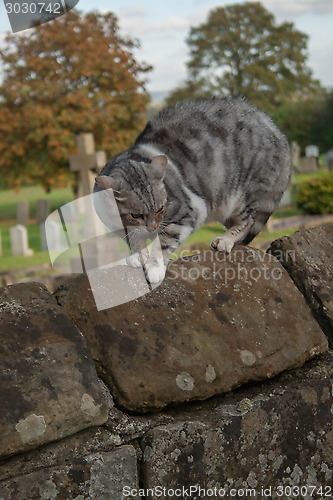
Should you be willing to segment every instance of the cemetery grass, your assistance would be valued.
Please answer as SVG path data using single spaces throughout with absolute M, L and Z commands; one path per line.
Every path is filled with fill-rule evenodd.
M 12 223 L 5 225 L 1 222 L 2 255 L 0 258 L 0 271 L 7 271 L 15 269 L 42 265 L 49 262 L 48 252 L 40 252 L 40 227 L 34 224 L 27 225 L 29 249 L 30 248 L 34 250 L 34 254 L 31 256 L 11 256 L 10 239 L 10 227 L 14 225 L 16 221 L 12 221 Z
M 205 225 L 188 238 L 188 240 L 177 250 L 176 255 L 178 257 L 184 257 L 188 255 L 192 255 L 196 250 L 201 251 L 210 248 L 210 243 L 212 239 L 218 235 L 222 235 L 225 230 L 221 223 L 213 222 Z M 269 232 L 263 229 L 249 245 L 260 249 L 263 245 L 268 248 L 269 242 L 282 237 L 291 235 L 296 231 L 295 227 L 291 229 L 285 229 L 277 231 Z
M 0 190 L 0 224 L 1 226 L 9 220 L 15 223 L 16 219 L 16 212 L 18 203 L 23 200 L 28 202 L 30 211 L 30 218 L 35 218 L 36 213 L 37 201 L 39 199 L 50 199 L 50 208 L 51 212 L 55 210 L 62 205 L 66 204 L 74 199 L 73 191 L 69 187 L 61 189 L 52 190 L 49 194 L 45 192 L 41 186 L 27 186 L 22 188 L 17 192 L 10 190 Z
M 295 174 L 293 178 L 293 183 L 296 185 L 310 180 L 311 179 L 316 179 L 321 177 L 327 173 L 327 171 L 323 169 L 310 173 L 299 174 Z
M 40 252 L 40 230 L 39 226 L 31 224 L 27 226 L 29 248 L 34 250 L 33 256 L 11 256 L 10 245 L 10 238 L 9 234 L 10 224 L 2 228 L 2 244 L 3 254 L 0 258 L 0 272 L 5 272 L 10 270 L 44 265 L 50 263 L 48 252 Z M 210 242 L 215 236 L 223 233 L 224 229 L 222 225 L 218 223 L 210 223 L 203 226 L 191 236 L 180 248 L 177 253 L 177 256 L 191 255 L 196 249 L 201 250 L 209 247 Z M 252 241 L 251 246 L 259 245 L 269 240 L 272 241 L 283 236 L 294 234 L 295 229 L 286 229 L 281 231 L 269 232 L 264 230 Z M 50 266 L 50 273 L 54 273 Z M 46 269 L 42 273 L 47 274 Z

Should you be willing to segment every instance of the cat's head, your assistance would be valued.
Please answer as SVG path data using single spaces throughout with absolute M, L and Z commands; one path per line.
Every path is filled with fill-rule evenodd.
M 153 158 L 150 164 L 131 160 L 126 160 L 126 168 L 116 169 L 109 176 L 101 175 L 96 177 L 96 184 L 101 188 L 107 190 L 111 188 L 114 196 L 117 202 L 119 212 L 124 226 L 129 227 L 135 227 L 140 230 L 145 231 L 152 232 L 157 230 L 162 222 L 167 200 L 166 191 L 163 180 L 165 175 L 168 160 L 165 155 L 160 155 Z

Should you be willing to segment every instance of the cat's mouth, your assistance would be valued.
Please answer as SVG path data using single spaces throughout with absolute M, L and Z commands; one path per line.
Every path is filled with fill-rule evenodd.
M 145 238 L 147 239 L 156 237 L 159 232 L 159 225 L 158 227 L 140 226 L 141 227 L 135 226 L 133 227 L 127 226 L 127 231 L 130 237 L 135 235 L 141 239 L 141 238 Z

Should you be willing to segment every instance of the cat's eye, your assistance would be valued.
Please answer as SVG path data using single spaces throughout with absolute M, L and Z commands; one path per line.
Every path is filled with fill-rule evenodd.
M 159 215 L 164 212 L 165 208 L 164 206 L 160 208 L 156 213 L 156 215 Z
M 134 219 L 142 219 L 144 218 L 142 214 L 137 214 L 131 213 L 131 217 Z

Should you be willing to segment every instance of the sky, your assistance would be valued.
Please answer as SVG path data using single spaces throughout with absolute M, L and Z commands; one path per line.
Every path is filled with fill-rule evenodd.
M 229 0 L 169 0 L 165 1 L 147 0 L 96 0 L 93 5 L 95 10 L 103 12 L 110 10 L 114 12 L 118 18 L 121 33 L 130 37 L 139 39 L 141 47 L 135 50 L 135 57 L 140 62 L 145 62 L 155 67 L 147 76 L 148 81 L 146 87 L 148 91 L 154 94 L 159 92 L 167 93 L 183 82 L 186 76 L 186 62 L 188 58 L 188 49 L 185 40 L 191 26 L 195 26 L 203 22 L 207 19 L 209 11 L 216 7 L 245 2 Z M 297 29 L 309 35 L 308 48 L 309 57 L 308 64 L 313 71 L 313 75 L 326 87 L 333 89 L 333 0 L 261 0 L 262 4 L 275 16 L 277 23 L 288 21 L 294 23 Z M 5 32 L 11 30 L 4 6 L 4 3 L 0 0 L 0 47 Z M 86 12 L 92 10 L 91 1 L 87 0 L 80 0 L 77 6 L 79 10 Z

